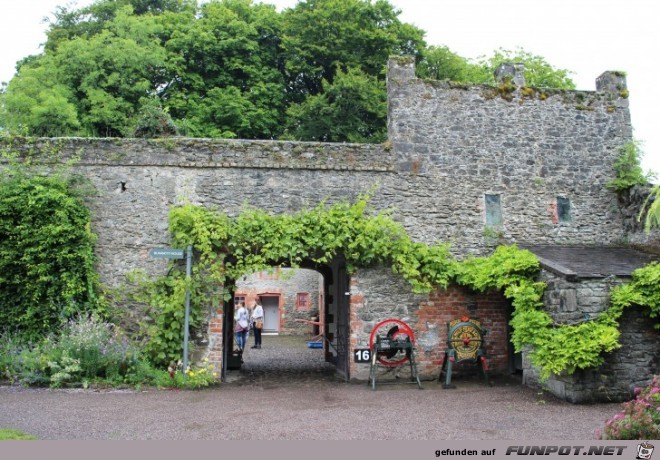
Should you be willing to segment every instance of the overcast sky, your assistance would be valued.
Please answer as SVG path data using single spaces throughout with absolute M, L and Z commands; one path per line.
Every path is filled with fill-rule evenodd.
M 627 82 L 630 93 L 630 106 L 635 138 L 643 142 L 645 169 L 654 171 L 660 177 L 660 128 L 656 114 L 660 105 L 660 90 L 656 78 L 660 78 L 660 62 L 657 51 L 660 40 L 660 28 L 657 23 L 657 15 L 652 0 L 389 0 L 402 11 L 400 20 L 416 25 L 427 32 L 426 40 L 429 45 L 445 45 L 461 56 L 472 58 L 491 54 L 497 48 L 514 49 L 521 47 L 529 52 L 542 56 L 555 67 L 569 69 L 575 73 L 571 76 L 581 90 L 595 90 L 595 79 L 605 70 L 621 70 L 627 72 Z M 0 81 L 8 81 L 13 74 L 15 62 L 23 57 L 40 52 L 39 45 L 45 41 L 43 18 L 50 15 L 57 5 L 74 3 L 78 6 L 90 4 L 91 0 L 68 2 L 64 0 L 12 0 L 3 2 L 0 18 Z M 277 5 L 280 9 L 295 5 L 296 0 L 273 0 L 263 2 Z

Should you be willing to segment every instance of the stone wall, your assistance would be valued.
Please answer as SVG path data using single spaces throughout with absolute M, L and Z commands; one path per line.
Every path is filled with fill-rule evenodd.
M 595 92 L 542 90 L 525 87 L 518 75 L 511 79 L 516 86 L 460 86 L 415 78 L 412 61 L 394 59 L 388 64 L 388 142 L 378 145 L 175 138 L 155 140 L 117 139 L 43 139 L 20 146 L 27 152 L 60 150 L 64 158 L 79 157 L 74 170 L 90 179 L 97 191 L 88 201 L 93 212 L 93 229 L 99 236 L 96 249 L 101 280 L 111 286 L 121 285 L 128 271 L 141 268 L 152 274 L 163 274 L 168 262 L 148 258 L 149 248 L 169 245 L 167 217 L 171 206 L 187 201 L 236 216 L 246 204 L 274 213 L 293 212 L 325 200 L 329 203 L 354 199 L 360 194 L 373 191 L 372 204 L 376 210 L 390 209 L 414 240 L 428 243 L 449 242 L 454 255 L 485 254 L 497 243 L 562 244 L 608 244 L 625 241 L 628 236 L 616 194 L 604 186 L 615 177 L 612 167 L 621 147 L 633 138 L 624 77 L 613 73 L 602 74 Z M 389 316 L 411 323 L 419 332 L 423 374 L 434 375 L 445 348 L 446 321 L 463 314 L 472 295 L 454 287 L 428 295 L 413 295 L 405 282 L 389 270 L 371 269 L 356 272 L 351 281 L 351 347 L 363 346 L 374 323 Z M 505 369 L 507 306 L 500 294 L 494 293 L 478 298 L 479 315 L 489 331 L 489 353 L 495 369 Z M 209 320 L 211 358 L 219 360 L 222 329 L 222 310 Z M 499 195 L 499 220 L 488 223 L 487 195 Z M 571 303 L 566 293 L 563 300 L 548 298 L 550 308 L 564 309 Z M 351 363 L 351 377 L 364 376 L 364 370 Z M 578 311 L 556 311 L 571 318 Z M 567 213 L 559 215 L 560 198 Z
M 274 213 L 293 212 L 325 200 L 329 203 L 352 199 L 381 183 L 383 190 L 374 200 L 376 208 L 385 208 L 393 195 L 401 189 L 393 183 L 393 155 L 381 146 L 365 145 L 185 139 L 149 140 L 123 139 L 74 139 L 52 140 L 43 139 L 33 146 L 34 150 L 47 150 L 57 143 L 65 158 L 81 155 L 74 170 L 91 180 L 97 193 L 88 200 L 93 213 L 93 229 L 98 236 L 96 250 L 99 261 L 98 266 L 102 281 L 110 286 L 123 283 L 125 273 L 138 267 L 154 274 L 166 271 L 167 261 L 149 259 L 149 248 L 169 245 L 168 212 L 172 206 L 186 201 L 220 210 L 231 216 L 236 216 L 244 205 L 259 207 Z
M 609 292 L 613 287 L 630 280 L 615 277 L 586 279 L 580 278 L 574 281 L 570 281 L 565 278 L 552 273 L 544 269 L 539 279 L 547 283 L 547 288 L 544 295 L 543 301 L 546 309 L 555 322 L 572 324 L 596 318 L 600 312 L 604 311 L 609 305 Z
M 602 92 L 542 91 L 521 86 L 509 94 L 486 86 L 462 87 L 443 82 L 415 79 L 412 64 L 394 59 L 390 63 L 388 83 L 389 109 L 389 141 L 382 145 L 194 139 L 177 138 L 154 140 L 118 139 L 45 139 L 22 147 L 33 152 L 58 147 L 66 157 L 81 156 L 75 169 L 93 181 L 98 193 L 90 202 L 95 214 L 93 225 L 98 237 L 101 279 L 108 284 L 117 284 L 128 269 L 139 267 L 160 273 L 167 262 L 147 260 L 147 249 L 168 243 L 167 214 L 170 207 L 185 200 L 235 215 L 245 203 L 276 213 L 291 212 L 327 199 L 330 204 L 375 189 L 372 203 L 376 209 L 391 209 L 414 239 L 429 243 L 449 241 L 456 256 L 487 252 L 495 243 L 574 244 L 608 244 L 625 240 L 625 223 L 615 194 L 604 186 L 613 176 L 612 166 L 620 147 L 632 138 L 627 99 L 621 96 L 626 81 L 620 76 L 603 74 L 620 80 L 616 90 L 601 82 Z M 485 194 L 500 195 L 502 222 L 497 225 L 486 226 Z M 570 201 L 569 220 L 557 219 L 557 197 Z
M 542 384 L 556 396 L 573 403 L 587 403 L 613 401 L 627 401 L 633 399 L 635 389 L 647 386 L 654 376 L 660 373 L 660 335 L 649 318 L 648 313 L 637 307 L 631 307 L 625 310 L 619 322 L 621 334 L 619 340 L 622 347 L 605 355 L 605 363 L 597 369 L 580 370 L 571 375 L 556 375 Z M 529 363 L 524 363 L 528 370 L 525 374 L 525 383 L 534 386 L 541 386 Z
M 400 174 L 417 188 L 428 188 L 433 206 L 403 214 L 411 229 L 434 227 L 437 238 L 458 243 L 460 252 L 479 252 L 484 248 L 484 194 L 500 194 L 503 222 L 490 234 L 506 242 L 534 242 L 538 244 L 607 244 L 624 240 L 625 235 L 616 195 L 604 186 L 614 177 L 612 166 L 619 153 L 619 148 L 631 139 L 632 132 L 624 77 L 608 72 L 599 78 L 597 92 L 542 90 L 519 86 L 512 90 L 507 87 L 457 86 L 447 82 L 427 81 L 415 78 L 413 63 L 403 60 L 391 60 L 388 78 L 389 113 L 388 130 Z M 555 217 L 558 196 L 570 200 L 570 220 L 561 222 Z

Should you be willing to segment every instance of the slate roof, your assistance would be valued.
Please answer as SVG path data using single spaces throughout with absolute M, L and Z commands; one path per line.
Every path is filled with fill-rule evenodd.
M 596 247 L 574 246 L 521 246 L 521 248 L 528 249 L 538 257 L 542 268 L 569 279 L 584 278 L 602 278 L 613 275 L 619 277 L 630 277 L 633 271 L 653 261 L 660 261 L 660 256 L 627 247 Z

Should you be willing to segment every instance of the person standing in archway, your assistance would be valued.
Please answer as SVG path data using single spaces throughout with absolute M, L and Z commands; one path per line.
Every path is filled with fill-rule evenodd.
M 254 345 L 250 348 L 256 349 L 260 349 L 262 344 L 262 331 L 263 327 L 264 313 L 263 308 L 259 299 L 256 299 L 256 304 L 253 310 L 251 319 L 253 324 L 254 338 Z
M 243 351 L 246 345 L 246 337 L 249 329 L 249 325 L 248 321 L 249 315 L 244 303 L 241 303 L 238 309 L 235 314 L 234 318 L 236 322 L 235 331 L 236 343 L 240 351 Z

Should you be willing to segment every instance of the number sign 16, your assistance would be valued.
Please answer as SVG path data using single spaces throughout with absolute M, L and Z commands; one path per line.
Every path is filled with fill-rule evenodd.
M 358 349 L 354 349 L 353 355 L 356 363 L 369 363 L 371 359 L 371 350 L 368 348 L 362 348 Z

